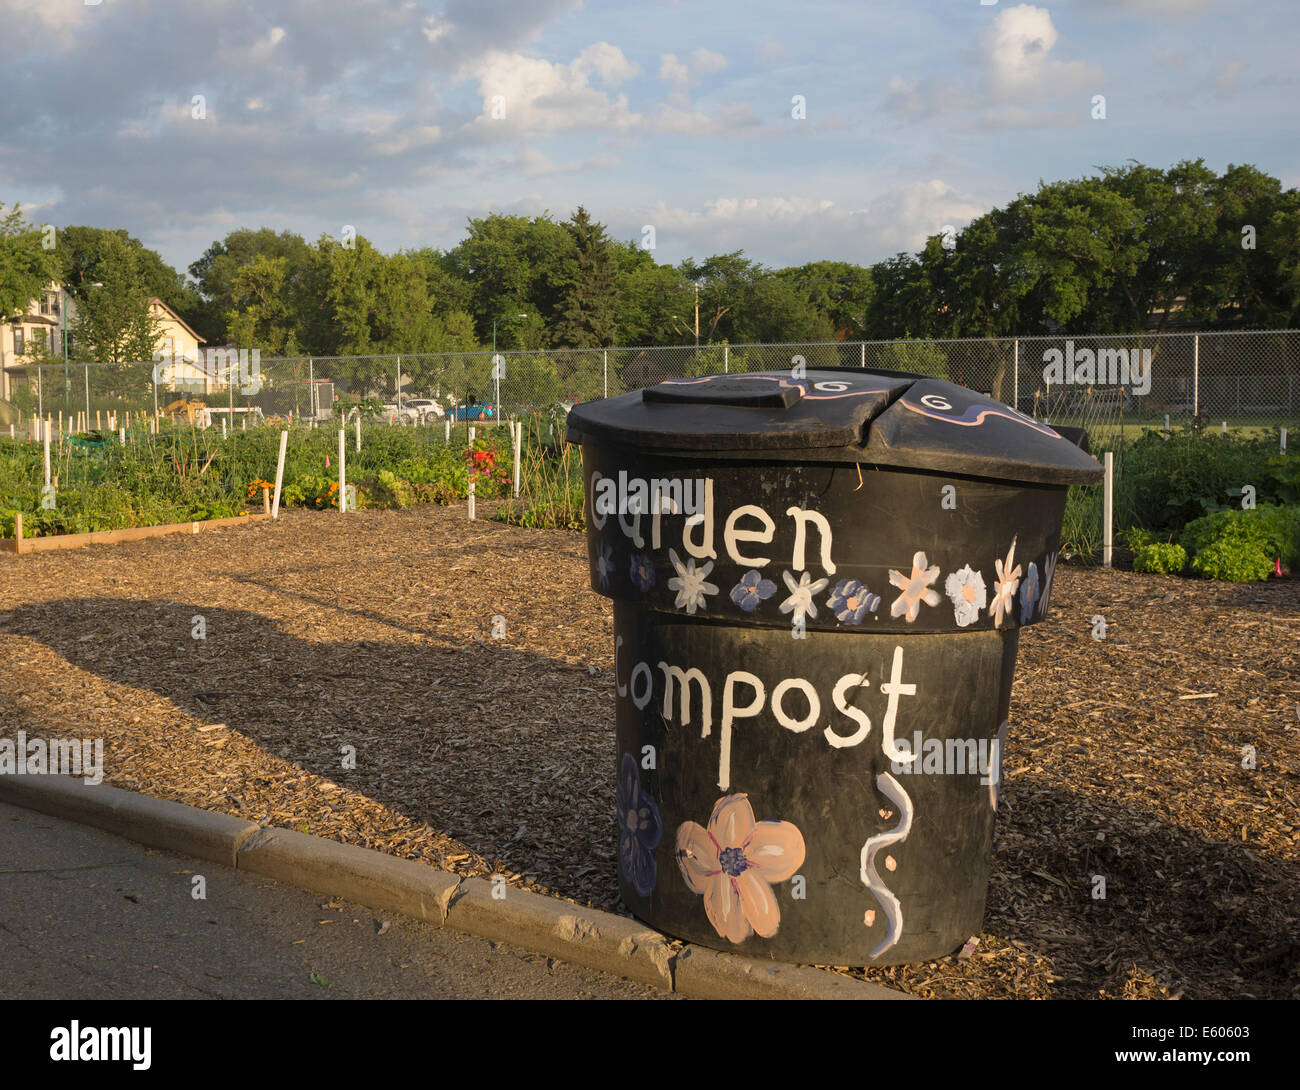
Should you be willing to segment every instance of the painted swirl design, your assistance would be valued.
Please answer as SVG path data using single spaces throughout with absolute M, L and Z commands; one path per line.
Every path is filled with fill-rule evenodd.
M 861 855 L 861 880 L 879 901 L 887 917 L 888 925 L 886 936 L 871 952 L 870 957 L 877 958 L 896 943 L 901 935 L 903 926 L 902 908 L 898 899 L 888 888 L 876 870 L 875 857 L 880 849 L 905 840 L 910 831 L 913 819 L 913 806 L 912 801 L 899 782 L 886 771 L 877 776 L 876 785 L 878 790 L 895 805 L 901 816 L 893 830 L 873 836 L 865 842 Z

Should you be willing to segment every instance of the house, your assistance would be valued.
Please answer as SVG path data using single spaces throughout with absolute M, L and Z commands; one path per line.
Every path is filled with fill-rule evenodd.
M 35 383 L 35 376 L 21 369 L 33 363 L 33 355 L 57 358 L 63 357 L 65 337 L 71 343 L 71 327 L 76 319 L 75 299 L 64 292 L 60 284 L 53 281 L 39 299 L 33 299 L 24 314 L 0 322 L 0 399 L 9 401 L 16 383 Z M 202 393 L 225 389 L 226 383 L 213 368 L 204 367 L 204 355 L 200 347 L 205 342 L 174 310 L 158 297 L 149 299 L 149 314 L 155 320 L 158 336 L 153 360 L 167 361 L 163 385 L 165 389 Z
M 32 300 L 23 314 L 0 319 L 0 400 L 10 400 L 15 384 L 25 381 L 23 371 L 13 371 L 31 362 L 30 352 L 52 356 L 62 355 L 64 321 L 70 325 L 76 309 L 68 298 L 69 315 L 61 315 L 64 297 L 60 283 L 51 282 L 40 297 Z
M 171 391 L 182 390 L 189 393 L 207 393 L 226 388 L 226 382 L 214 369 L 206 365 L 205 356 L 200 346 L 206 342 L 170 307 L 156 296 L 149 299 L 150 316 L 155 320 L 158 333 L 154 356 L 155 361 L 164 361 L 165 366 L 159 376 L 161 380 L 160 387 Z

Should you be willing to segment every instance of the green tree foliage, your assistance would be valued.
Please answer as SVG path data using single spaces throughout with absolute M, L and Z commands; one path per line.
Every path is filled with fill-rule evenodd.
M 297 294 L 310 267 L 308 244 L 297 234 L 287 231 L 277 233 L 269 228 L 234 230 L 223 241 L 214 242 L 199 259 L 189 266 L 189 273 L 195 282 L 200 300 L 192 319 L 183 314 L 196 331 L 211 344 L 236 343 L 228 334 L 227 323 L 230 312 L 240 309 L 240 299 L 236 298 L 234 285 L 236 272 L 260 258 L 283 258 L 287 262 L 283 290 L 289 294 L 288 304 L 302 320 L 304 302 Z
M 484 344 L 491 344 L 493 323 L 496 319 L 499 344 L 504 331 L 509 344 L 521 329 L 527 328 L 528 319 L 517 318 L 520 313 L 541 319 L 539 344 L 529 344 L 525 347 L 548 347 L 551 339 L 547 334 L 563 316 L 564 300 L 577 274 L 577 247 L 572 232 L 549 216 L 527 217 L 493 213 L 485 218 L 469 220 L 468 237 L 447 254 L 450 271 L 469 286 L 469 310 L 475 321 L 478 337 Z
M 81 253 L 75 273 L 79 280 L 68 283 L 68 290 L 75 300 L 76 317 L 72 326 L 74 358 L 110 364 L 136 363 L 152 360 L 159 336 L 158 322 L 150 313 L 149 301 L 154 288 L 147 278 L 147 264 L 138 246 L 122 232 L 101 232 L 92 249 Z
M 564 346 L 582 348 L 604 347 L 613 343 L 616 335 L 616 303 L 615 282 L 616 266 L 611 243 L 602 224 L 593 221 L 585 208 L 579 206 L 567 227 L 573 241 L 575 252 L 572 275 L 562 301 L 560 318 L 555 339 Z
M 0 320 L 26 312 L 32 300 L 40 297 L 50 282 L 59 279 L 60 267 L 56 254 L 45 247 L 43 233 L 26 222 L 17 203 L 6 212 L 4 204 L 0 204 Z

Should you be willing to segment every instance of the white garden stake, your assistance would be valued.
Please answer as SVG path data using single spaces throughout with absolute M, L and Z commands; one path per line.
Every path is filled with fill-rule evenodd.
M 345 462 L 346 440 L 346 429 L 340 427 L 338 437 L 338 485 L 339 489 L 338 506 L 341 514 L 346 511 L 346 485 Z
M 47 488 L 51 483 L 51 465 L 50 442 L 50 420 L 48 416 L 42 429 L 43 445 L 44 483 Z
M 1280 432 L 1280 452 L 1284 454 L 1286 451 L 1287 431 L 1287 427 L 1281 427 Z
M 125 427 L 119 427 L 119 441 L 121 445 L 125 445 Z
M 273 520 L 278 518 L 278 510 L 280 502 L 283 474 L 288 438 L 288 430 L 282 430 L 281 434 L 275 480 L 272 513 Z
M 449 414 L 445 418 L 445 441 L 447 445 L 450 445 L 451 433 L 451 418 Z
M 359 452 L 361 448 L 361 425 L 360 414 L 358 410 L 358 414 L 355 420 L 355 451 Z
M 1104 455 L 1104 496 L 1103 529 L 1104 533 L 1103 546 L 1103 558 L 1104 566 L 1108 568 L 1112 567 L 1113 531 L 1113 452 L 1107 451 Z
M 514 434 L 513 496 L 518 499 L 520 486 L 519 480 L 520 476 L 522 436 L 522 421 L 516 421 L 513 426 Z

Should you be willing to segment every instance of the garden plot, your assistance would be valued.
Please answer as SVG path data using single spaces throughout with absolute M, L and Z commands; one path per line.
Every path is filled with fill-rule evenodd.
M 489 521 L 485 503 L 472 523 L 462 507 L 348 513 L 288 510 L 278 522 L 203 535 L 0 560 L 0 735 L 103 736 L 109 782 L 144 793 L 378 849 L 467 875 L 505 874 L 511 883 L 617 911 L 612 627 L 609 603 L 590 592 L 584 538 L 575 532 L 523 529 Z M 1236 585 L 1060 567 L 1050 617 L 1022 637 L 984 934 L 973 955 L 861 974 L 923 997 L 1295 996 L 1300 935 L 1300 581 Z M 1106 877 L 1106 899 L 1093 900 L 1094 875 Z M 1253 745 L 1255 770 L 1243 768 L 1244 747 Z M 505 639 L 492 639 L 493 618 L 503 619 Z M 192 638 L 200 615 L 206 639 Z M 1105 639 L 1091 636 L 1104 616 Z

